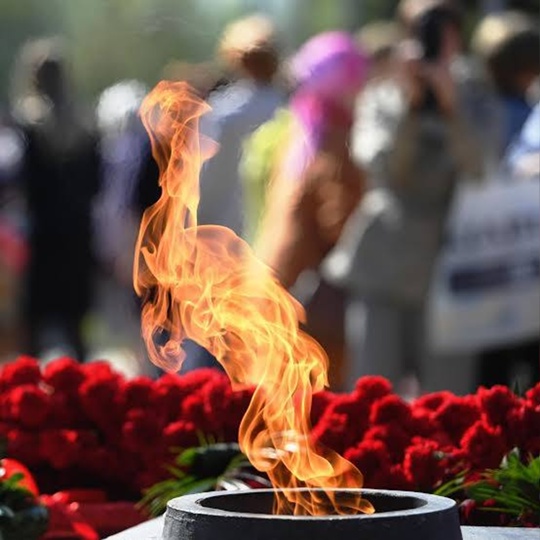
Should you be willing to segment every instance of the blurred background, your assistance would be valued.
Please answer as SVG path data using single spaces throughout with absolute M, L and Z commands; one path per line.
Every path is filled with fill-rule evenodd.
M 390 80 L 407 62 L 400 55 L 414 56 L 417 28 L 398 0 L 77 0 L 0 0 L 0 362 L 12 360 L 19 354 L 33 354 L 45 360 L 68 353 L 84 361 L 105 357 L 129 374 L 161 374 L 149 364 L 140 336 L 139 319 L 140 304 L 131 287 L 131 270 L 134 239 L 143 210 L 158 198 L 157 173 L 137 111 L 144 96 L 160 79 L 187 80 L 215 109 L 205 128 L 221 144 L 221 152 L 203 172 L 201 222 L 225 224 L 256 245 L 253 223 L 218 216 L 213 199 L 221 205 L 236 188 L 233 184 L 224 196 L 211 180 L 229 167 L 249 182 L 270 168 L 261 164 L 256 128 L 268 126 L 280 110 L 306 110 L 311 80 L 303 80 L 297 63 L 316 61 L 301 48 L 313 37 L 338 29 L 348 35 L 370 61 L 371 69 L 338 105 L 321 98 L 323 116 L 341 127 L 346 122 L 342 147 L 329 152 L 343 152 L 353 132 L 353 162 L 364 178 L 348 192 L 359 208 L 377 185 L 380 170 L 370 169 L 374 162 L 364 151 L 378 137 L 384 113 L 369 132 L 362 100 L 378 83 Z M 380 372 L 409 394 L 445 388 L 465 393 L 479 384 L 519 380 L 526 385 L 538 377 L 538 260 L 536 256 L 538 172 L 510 171 L 506 161 L 538 99 L 538 61 L 533 58 L 540 7 L 537 0 L 472 0 L 446 3 L 459 11 L 460 51 L 479 66 L 471 71 L 486 85 L 475 87 L 475 112 L 492 98 L 497 110 L 512 111 L 512 128 L 500 127 L 504 145 L 481 150 L 488 172 L 459 172 L 471 176 L 505 177 L 502 192 L 459 191 L 418 198 L 422 204 L 438 209 L 437 196 L 445 199 L 439 215 L 424 228 L 451 228 L 450 243 L 442 242 L 420 271 L 429 274 L 430 289 L 412 309 L 409 303 L 383 316 L 372 345 L 358 344 L 365 355 L 371 346 L 380 351 L 388 340 L 402 351 L 412 339 L 430 343 L 421 377 L 410 358 L 399 359 L 400 367 L 384 371 L 384 360 L 337 377 L 334 389 L 346 388 L 352 373 Z M 281 261 L 306 247 L 284 245 L 260 253 L 313 316 L 311 330 L 332 356 L 344 357 L 336 363 L 355 362 L 351 340 L 382 308 L 341 273 L 340 255 L 349 255 L 366 210 L 351 208 L 339 216 L 340 229 L 319 259 L 307 263 L 289 280 L 279 273 Z M 264 24 L 254 23 L 254 33 L 283 65 L 268 70 L 268 58 L 231 59 L 233 47 L 225 44 L 229 24 L 254 13 L 263 14 L 273 25 L 270 39 Z M 527 35 L 522 72 L 503 76 L 519 78 L 521 91 L 514 94 L 499 83 L 497 52 L 506 35 Z M 456 254 L 457 247 L 479 253 L 471 244 L 483 234 L 504 236 L 507 231 L 525 230 L 521 253 L 512 252 L 513 239 L 478 262 Z M 320 303 L 331 311 L 337 296 L 322 285 L 327 282 L 341 291 L 335 310 L 344 314 L 343 327 L 330 330 L 329 323 L 319 319 Z M 521 210 L 500 224 L 492 225 L 493 206 L 510 197 Z M 248 80 L 262 86 L 271 81 L 276 93 L 245 97 L 237 85 Z M 241 100 L 248 119 L 228 133 L 231 100 Z M 396 200 L 406 210 L 411 197 L 385 183 L 384 202 Z M 194 346 L 189 366 L 212 365 L 212 357 Z M 422 331 L 395 323 L 398 316 L 409 321 L 422 316 Z M 513 190 L 510 178 L 526 176 L 529 187 Z M 308 161 L 317 158 L 326 138 L 318 137 Z M 483 121 L 463 110 L 464 116 L 479 128 Z M 236 194 L 226 206 L 231 210 L 245 194 Z M 487 362 L 496 373 L 491 375 L 479 367 Z M 236 209 L 235 217 L 251 212 L 253 208 Z M 412 248 L 427 239 L 411 236 Z M 388 138 L 396 135 L 392 121 L 388 122 Z M 250 33 L 236 28 L 235 40 Z M 259 206 L 257 212 L 272 214 L 271 208 Z M 321 48 L 329 51 L 335 44 L 331 40 Z M 297 197 L 284 189 L 281 197 Z M 447 111 L 438 112 L 444 125 Z

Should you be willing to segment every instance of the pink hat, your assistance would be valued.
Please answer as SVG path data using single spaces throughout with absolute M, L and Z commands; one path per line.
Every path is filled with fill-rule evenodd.
M 307 41 L 294 56 L 291 61 L 291 70 L 300 91 L 325 95 L 338 91 L 359 91 L 367 76 L 369 61 L 367 54 L 363 51 L 351 35 L 342 31 L 332 31 L 320 34 Z

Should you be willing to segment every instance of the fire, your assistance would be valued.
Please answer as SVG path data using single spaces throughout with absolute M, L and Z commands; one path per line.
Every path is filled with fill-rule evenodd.
M 362 474 L 349 462 L 332 451 L 315 449 L 309 438 L 312 393 L 323 389 L 327 383 L 327 359 L 320 345 L 298 328 L 302 309 L 278 283 L 268 268 L 254 256 L 249 246 L 229 229 L 217 226 L 197 226 L 196 216 L 199 199 L 199 173 L 203 161 L 211 155 L 211 142 L 202 140 L 198 132 L 199 119 L 209 108 L 186 84 L 163 81 L 147 96 L 141 108 L 141 116 L 151 139 L 153 154 L 159 166 L 162 193 L 159 201 L 144 213 L 137 242 L 134 277 L 135 291 L 143 298 L 142 333 L 152 362 L 169 371 L 180 370 L 184 357 L 181 343 L 186 337 L 208 349 L 226 370 L 234 389 L 250 384 L 256 387 L 253 398 L 240 427 L 239 439 L 242 449 L 255 467 L 267 473 L 275 488 L 304 487 L 308 490 L 278 492 L 276 512 L 313 515 L 331 513 L 373 512 L 372 504 L 361 498 L 359 490 L 345 501 L 338 501 L 330 488 L 361 488 Z M 320 490 L 311 492 L 312 488 L 330 489 L 323 497 Z

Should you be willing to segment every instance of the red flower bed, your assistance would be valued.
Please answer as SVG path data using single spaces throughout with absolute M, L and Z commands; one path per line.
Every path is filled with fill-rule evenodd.
M 167 477 L 166 467 L 174 458 L 171 448 L 196 446 L 201 434 L 225 442 L 235 442 L 239 425 L 251 397 L 251 390 L 233 392 L 226 376 L 216 370 L 204 369 L 183 375 L 166 375 L 155 381 L 145 377 L 127 380 L 103 361 L 81 365 L 68 358 L 58 359 L 42 368 L 33 358 L 22 357 L 0 370 L 0 437 L 8 441 L 8 455 L 25 463 L 33 473 L 43 494 L 72 488 L 95 487 L 106 490 L 111 499 L 138 500 L 143 489 Z M 355 390 L 349 394 L 322 393 L 315 396 L 312 412 L 313 436 L 318 443 L 331 447 L 353 462 L 365 474 L 365 487 L 432 491 L 464 469 L 473 472 L 498 466 L 503 456 L 516 447 L 525 455 L 540 455 L 540 384 L 520 398 L 504 387 L 482 388 L 474 395 L 456 396 L 448 392 L 432 393 L 409 404 L 394 394 L 388 381 L 380 377 L 367 377 L 358 381 Z

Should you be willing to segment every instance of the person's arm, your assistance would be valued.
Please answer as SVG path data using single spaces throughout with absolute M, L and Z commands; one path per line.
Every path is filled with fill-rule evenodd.
M 477 135 L 478 129 L 468 120 L 466 107 L 463 101 L 468 96 L 460 96 L 459 89 L 451 72 L 449 66 L 442 64 L 424 66 L 423 71 L 425 79 L 434 92 L 436 97 L 441 117 L 447 128 L 449 152 L 455 159 L 457 166 L 461 173 L 474 178 L 482 177 L 485 159 L 484 150 Z
M 420 121 L 415 110 L 406 103 L 404 92 L 399 86 L 388 82 L 368 88 L 364 94 L 360 96 L 357 108 L 356 118 L 352 136 L 352 151 L 355 161 L 365 168 L 371 182 L 375 182 L 378 187 L 405 183 L 414 170 L 414 163 L 419 150 Z

